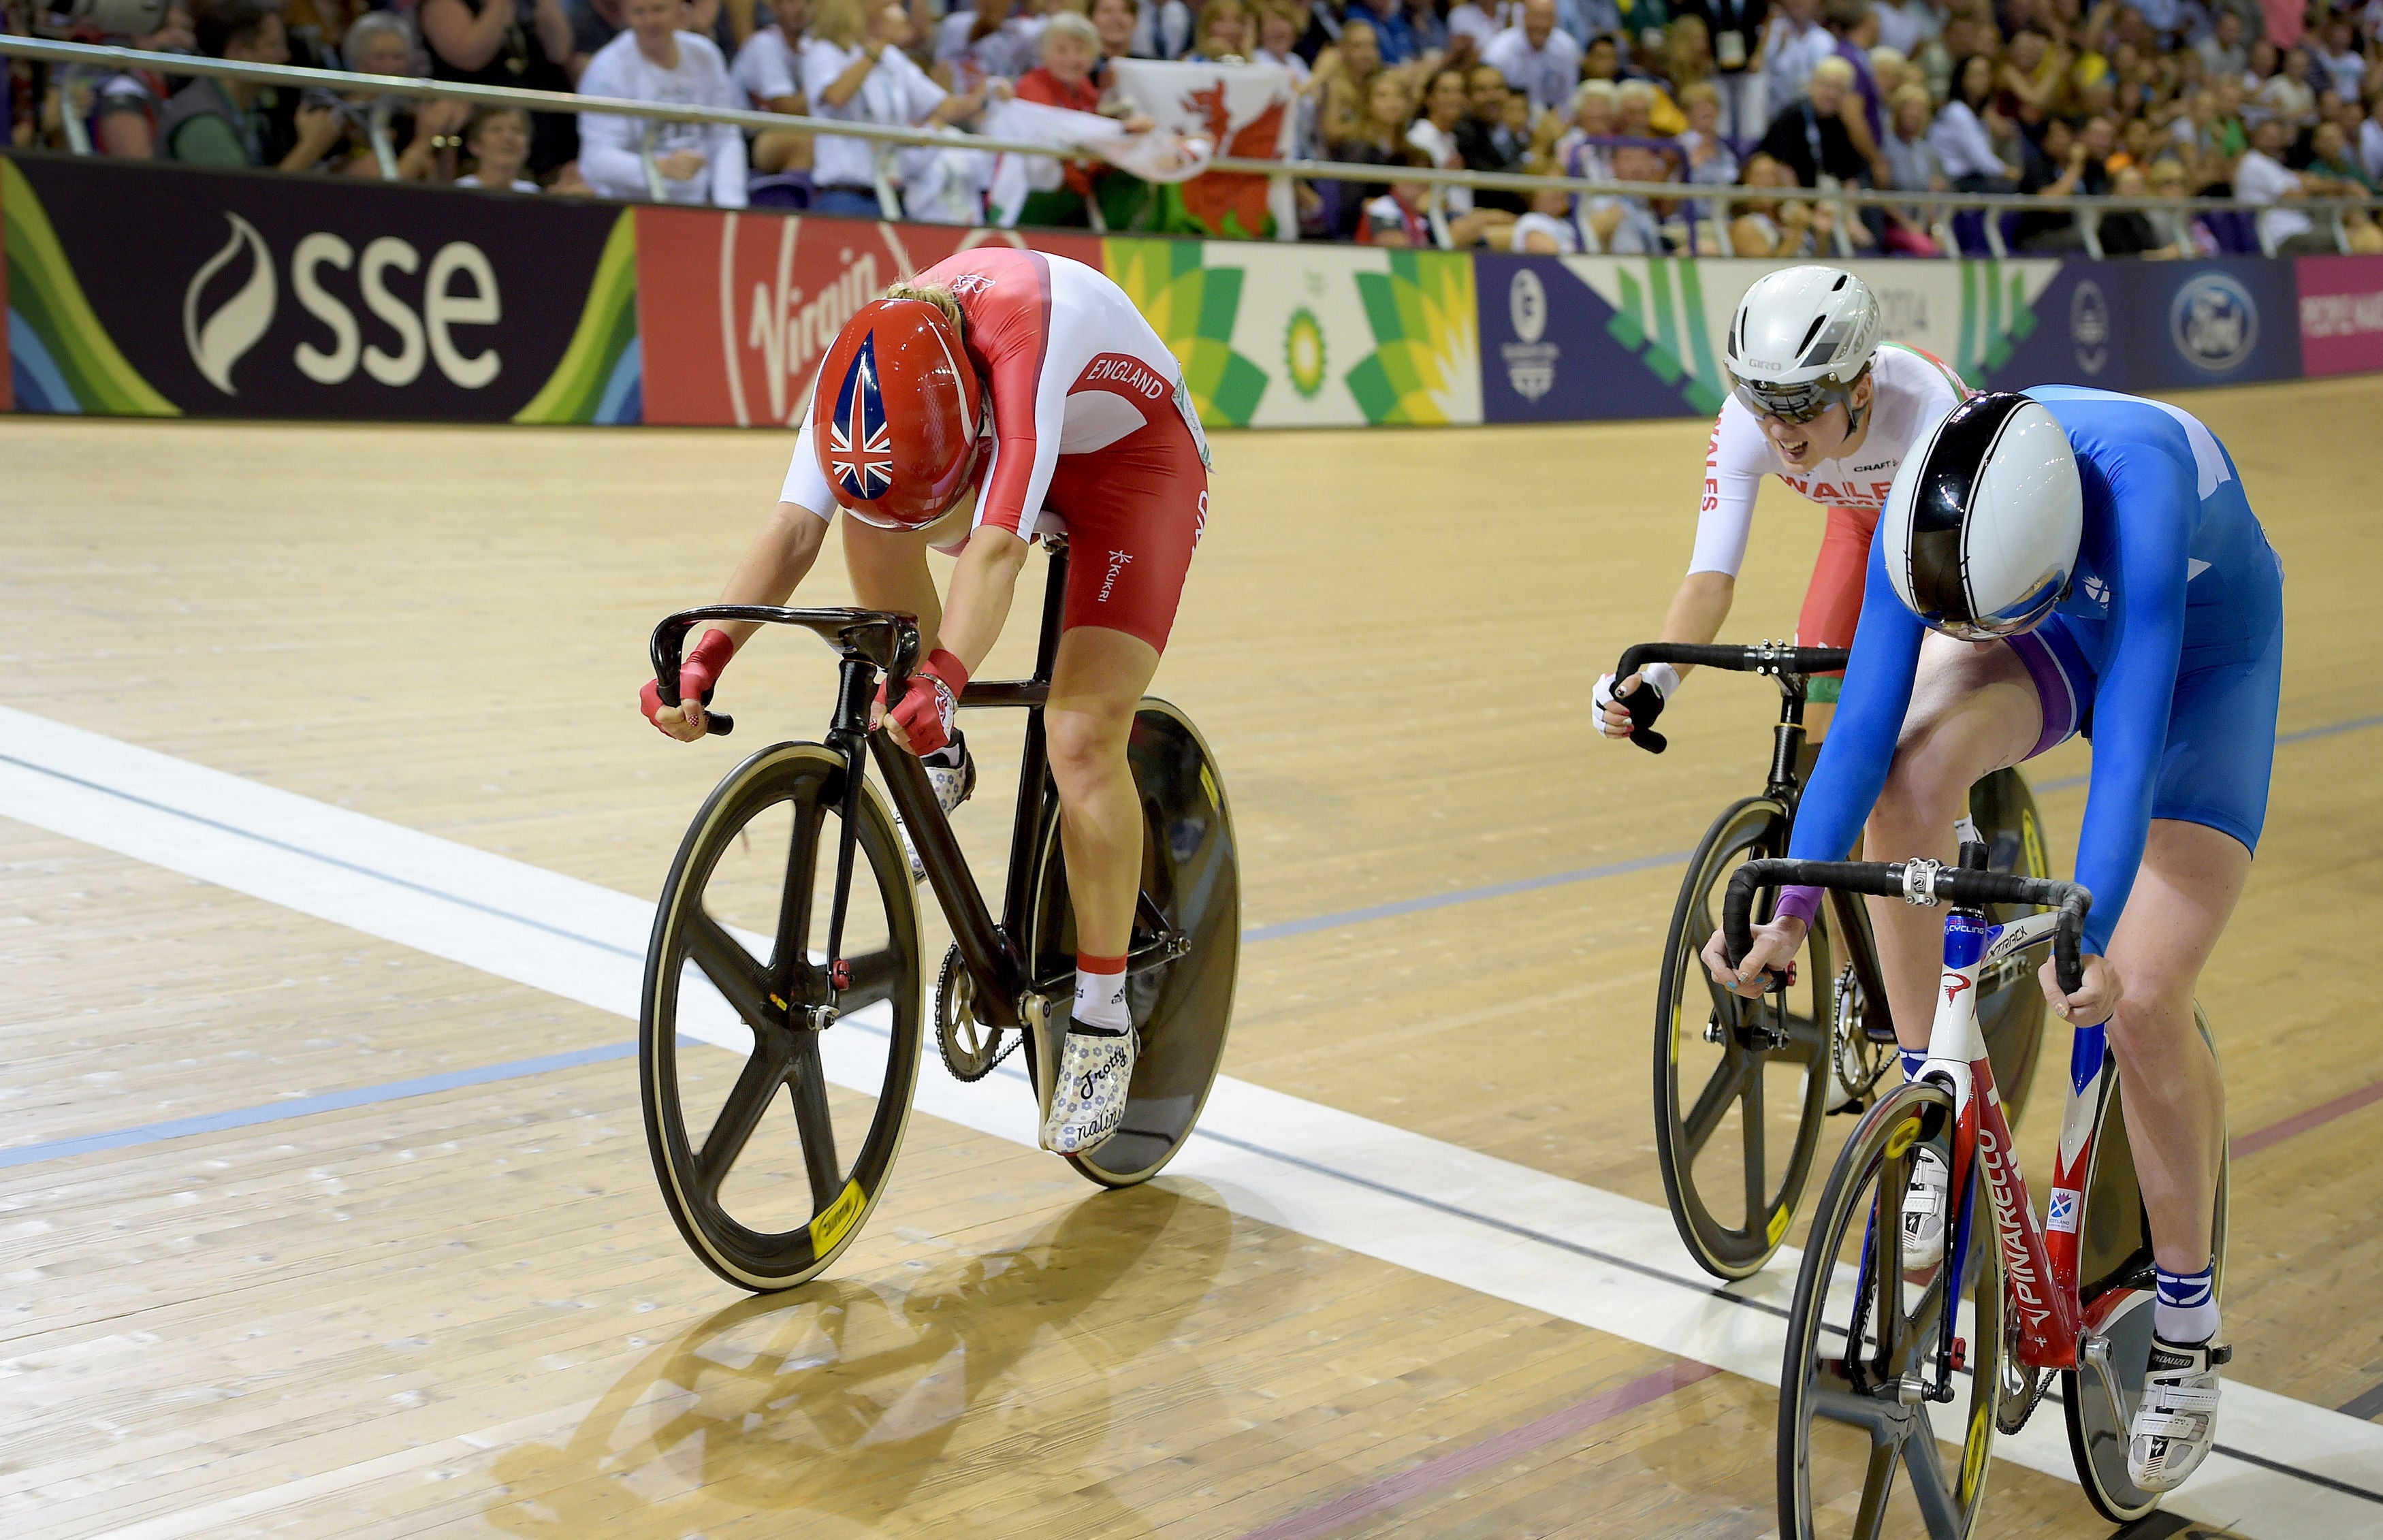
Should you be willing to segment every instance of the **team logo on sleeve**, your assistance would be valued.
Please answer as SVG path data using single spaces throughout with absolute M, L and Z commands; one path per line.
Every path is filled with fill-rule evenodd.
M 860 499 L 875 499 L 891 485 L 894 466 L 891 438 L 879 386 L 873 335 L 863 340 L 839 387 L 834 415 L 829 426 L 828 464 L 832 475 L 845 493 Z

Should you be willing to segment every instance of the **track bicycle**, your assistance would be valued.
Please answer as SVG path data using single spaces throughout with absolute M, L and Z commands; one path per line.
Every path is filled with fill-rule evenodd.
M 850 1243 L 884 1191 L 908 1124 L 921 1053 L 922 939 L 905 830 L 956 937 L 942 964 L 933 1003 L 940 1055 L 957 1078 L 979 1081 L 1021 1043 L 1042 1121 L 1073 1000 L 1076 940 L 1043 724 L 1068 578 L 1064 541 L 1045 540 L 1051 553 L 1034 676 L 1022 682 L 969 682 L 958 705 L 1025 710 L 1023 756 L 999 921 L 994 920 L 919 759 L 869 723 L 880 677 L 897 699 L 921 655 L 915 617 L 859 610 L 718 605 L 673 613 L 655 628 L 650 653 L 661 701 L 676 706 L 684 638 L 698 623 L 744 620 L 816 632 L 840 657 L 834 711 L 823 743 L 781 742 L 757 751 L 722 780 L 689 826 L 661 894 L 646 963 L 639 1030 L 641 1092 L 649 1151 L 666 1206 L 690 1249 L 722 1279 L 762 1292 L 813 1279 Z M 1128 745 L 1144 820 L 1142 881 L 1128 955 L 1128 998 L 1142 1044 L 1119 1130 L 1067 1162 L 1097 1185 L 1128 1188 L 1157 1175 L 1187 1140 L 1214 1083 L 1229 1024 L 1240 945 L 1238 845 L 1215 758 L 1189 717 L 1167 701 L 1143 698 Z M 712 733 L 733 732 L 734 718 L 710 714 Z M 883 792 L 867 777 L 873 758 Z
M 1802 959 L 1761 1002 L 1747 1001 L 1712 983 L 1698 954 L 1717 927 L 1722 892 L 1741 862 L 1786 855 L 1797 804 L 1817 751 L 1806 739 L 1803 720 L 1810 676 L 1845 668 L 1849 650 L 1761 645 L 1637 644 L 1623 653 L 1614 676 L 1623 680 L 1656 661 L 1767 675 L 1782 696 L 1764 790 L 1730 805 L 1710 827 L 1691 857 L 1675 904 L 1661 966 L 1653 1042 L 1655 1142 L 1670 1210 L 1689 1253 L 1712 1276 L 1737 1280 L 1759 1271 L 1784 1240 L 1817 1153 L 1825 1112 L 1858 1112 L 1896 1058 L 1895 1032 L 1866 908 L 1850 895 L 1834 893 L 1814 918 Z M 2017 1117 L 2032 1077 L 2046 1012 L 2041 992 L 2022 967 L 1994 970 L 1980 983 L 1986 1040 Z M 2038 811 L 2023 776 L 2007 768 L 1981 780 L 1970 791 L 1970 819 L 1989 847 L 1993 869 L 2038 876 L 2048 874 Z M 1637 725 L 1631 741 L 1659 755 L 1669 745 L 1663 733 Z
M 2143 1518 L 2159 1501 L 2129 1481 L 2126 1449 L 2151 1350 L 2155 1300 L 2152 1247 L 2105 1026 L 2078 1028 L 2048 1208 L 2040 1222 L 2016 1158 L 1994 1066 L 1981 1033 L 1978 998 L 1984 971 L 2050 942 L 2061 989 L 2073 994 L 2081 978 L 2080 938 L 2093 896 L 2074 883 L 1986 871 L 1983 845 L 1965 841 L 1960 864 L 1751 861 L 1732 877 L 1723 918 L 1732 958 L 1747 955 L 1758 890 L 1795 883 L 1950 906 L 1927 1064 L 1916 1079 L 1883 1093 L 1862 1117 L 1823 1189 L 1798 1273 L 1781 1375 L 1778 1472 L 1781 1533 L 1792 1540 L 1917 1533 L 1954 1540 L 1977 1533 L 1994 1435 L 2019 1432 L 2057 1375 L 2074 1466 L 2093 1508 L 2115 1523 Z M 1914 1268 L 1904 1258 L 1901 1210 L 1913 1164 L 1924 1148 L 1946 1163 L 1957 1206 L 1944 1263 Z M 1951 1464 L 1940 1449 L 1929 1408 L 1960 1401 L 1969 1380 Z M 2224 1270 L 2228 1182 L 2221 1164 L 2212 1232 L 2218 1283 Z M 1991 924 L 1986 905 L 2045 906 L 2045 911 Z M 1977 1227 L 1992 1229 L 1992 1244 L 1969 1245 Z

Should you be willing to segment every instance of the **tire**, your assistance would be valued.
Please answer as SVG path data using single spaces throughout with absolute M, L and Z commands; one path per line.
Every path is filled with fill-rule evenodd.
M 1740 1279 L 1759 1270 L 1784 1241 L 1817 1152 L 1828 1088 L 1827 1044 L 1835 975 L 1831 914 L 1825 906 L 1817 917 L 1788 996 L 1784 1047 L 1765 1047 L 1761 1032 L 1781 1030 L 1777 995 L 1745 1002 L 1713 985 L 1698 955 L 1717 925 L 1729 876 L 1746 859 L 1786 853 L 1787 814 L 1778 802 L 1758 796 L 1735 804 L 1710 827 L 1691 860 L 1677 899 L 1664 953 L 1653 1041 L 1655 1142 L 1671 1213 L 1684 1242 L 1699 1265 L 1717 1278 Z M 1723 1025 L 1723 1041 L 1710 1044 L 1704 1033 L 1715 1020 Z M 1773 1090 L 1788 1092 L 1781 1106 L 1793 1118 L 1769 1110 Z M 1771 1152 L 1781 1133 L 1788 1135 L 1784 1158 L 1774 1161 Z
M 1168 702 L 1148 696 L 1138 710 L 1128 750 L 1143 814 L 1142 916 L 1136 920 L 1134 946 L 1144 944 L 1150 908 L 1192 942 L 1186 955 L 1130 979 L 1127 1000 L 1142 1042 L 1122 1123 L 1117 1132 L 1093 1149 L 1065 1159 L 1087 1179 L 1111 1189 L 1136 1185 L 1156 1176 L 1179 1152 L 1195 1126 L 1218 1072 L 1231 1019 L 1241 935 L 1238 848 L 1228 801 L 1211 753 L 1189 718 Z M 1046 783 L 1035 849 L 1026 946 L 1031 978 L 1063 977 L 1075 967 L 1076 939 L 1055 795 Z M 1037 1045 L 1028 1033 L 1029 1064 Z
M 2080 1300 L 2089 1308 L 2106 1296 L 2118 1295 L 2101 1327 L 2110 1349 L 2105 1364 L 2080 1359 L 2080 1368 L 2061 1374 L 2061 1392 L 2072 1458 L 2080 1481 L 2095 1510 L 2116 1524 L 2135 1522 L 2156 1509 L 2161 1496 L 2138 1489 L 2128 1477 L 2127 1450 L 2132 1413 L 2139 1403 L 2153 1337 L 2155 1297 L 2150 1286 L 2151 1241 L 2123 1118 L 2122 1088 L 2113 1066 L 2109 1094 L 2099 1125 L 2080 1209 Z M 2214 1287 L 2222 1300 L 2229 1201 L 2230 1163 L 2222 1156 L 2213 1222 Z M 2208 1023 L 2196 1002 L 2195 1023 L 2205 1041 L 2212 1041 Z
M 1905 1405 L 1895 1383 L 1908 1374 L 1932 1375 L 1943 1302 L 1944 1269 L 1932 1269 L 1916 1282 L 1900 1267 L 1899 1214 L 1914 1147 L 1932 1142 L 1943 1155 L 1953 1103 L 1943 1087 L 1923 1083 L 1899 1086 L 1871 1107 L 1844 1148 L 1815 1209 L 1791 1308 L 1780 1384 L 1780 1425 L 1777 1460 L 1780 1534 L 1791 1540 L 1926 1534 L 1933 1540 L 1959 1540 L 1978 1530 L 2003 1379 L 2002 1283 L 1994 1247 L 1963 1282 L 1977 1306 L 1971 1328 L 1972 1374 L 1950 1381 L 1960 1411 L 1960 1457 L 1948 1470 L 1927 1398 Z M 1832 1322 L 1864 1322 L 1858 1353 Z M 1849 1360 L 1862 1372 L 1859 1384 L 1846 1365 Z
M 688 829 L 662 891 L 648 951 L 639 1034 L 641 1090 L 648 1147 L 665 1204 L 690 1249 L 722 1279 L 759 1292 L 792 1287 L 818 1276 L 851 1242 L 884 1191 L 907 1127 L 918 1070 L 922 1025 L 920 922 L 905 850 L 877 788 L 864 786 L 844 945 L 853 981 L 840 995 L 831 990 L 823 957 L 839 847 L 846 769 L 842 757 L 817 744 L 783 744 L 757 752 L 719 784 Z M 806 1008 L 833 1001 L 843 1014 L 821 1030 L 803 1024 Z M 731 1048 L 744 1062 L 734 1073 L 715 1047 Z
M 1995 975 L 1980 979 L 1978 1016 L 2008 1122 L 2016 1128 L 2026 1103 L 2044 1035 L 2048 1008 L 2035 977 L 2038 955 L 2024 955 L 2008 960 Z M 1988 846 L 1990 870 L 2038 877 L 2052 876 L 2038 809 L 2025 779 L 2014 769 L 2004 769 L 1979 781 L 1970 790 L 1970 813 Z M 1989 923 L 2003 924 L 2030 911 L 2021 906 L 1992 906 L 1988 909 Z

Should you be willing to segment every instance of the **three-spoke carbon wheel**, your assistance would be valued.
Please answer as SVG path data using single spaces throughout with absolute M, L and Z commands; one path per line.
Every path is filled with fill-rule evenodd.
M 1225 793 L 1207 745 L 1187 716 L 1168 702 L 1149 696 L 1139 708 L 1128 748 L 1144 824 L 1142 890 L 1131 945 L 1139 951 L 1162 927 L 1188 943 L 1181 955 L 1128 979 L 1128 1005 L 1140 1035 L 1140 1051 L 1121 1126 L 1107 1140 L 1068 1162 L 1088 1179 L 1109 1188 L 1133 1186 L 1157 1175 L 1188 1140 L 1218 1073 L 1231 1016 L 1240 941 L 1238 849 Z M 1077 946 L 1055 798 L 1046 795 L 1035 854 L 1035 873 L 1025 947 L 1032 978 L 1063 978 L 1073 968 Z
M 1982 1247 L 1961 1287 L 1977 1306 L 1966 1322 L 1969 1373 L 1945 1373 L 1939 1361 L 1945 1280 L 1944 1267 L 1911 1268 L 1902 1250 L 1901 1208 L 1916 1151 L 1932 1143 L 1942 1158 L 1952 1120 L 1952 1099 L 1939 1085 L 1901 1085 L 1871 1106 L 1841 1154 L 1816 1209 L 1795 1293 L 1781 1377 L 1778 1472 L 1781 1534 L 1789 1540 L 1875 1540 L 1884 1535 L 1960 1540 L 1977 1531 L 2003 1380 L 2002 1282 L 1997 1247 Z M 1948 1403 L 1930 1394 L 1941 1379 L 1954 1393 Z M 1981 1193 L 1974 1224 L 1988 1224 Z
M 1790 988 L 1748 1002 L 1714 984 L 1698 954 L 1718 928 L 1728 881 L 1744 861 L 1785 855 L 1789 822 L 1779 802 L 1759 796 L 1737 803 L 1711 826 L 1689 864 L 1667 939 L 1654 1033 L 1655 1143 L 1673 1217 L 1692 1255 L 1706 1271 L 1724 1279 L 1743 1278 L 1760 1269 L 1783 1241 L 1815 1157 L 1828 1089 L 1827 1042 L 1835 978 L 1831 917 L 1825 906 L 1816 918 Z
M 734 770 L 705 803 L 683 842 L 661 895 L 648 956 L 640 1029 L 641 1090 L 649 1150 L 666 1205 L 689 1247 L 720 1276 L 755 1291 L 786 1288 L 816 1277 L 850 1242 L 884 1189 L 908 1119 L 922 1038 L 919 918 L 906 856 L 892 817 L 874 787 L 864 787 L 842 947 L 846 987 L 833 990 L 826 949 L 843 825 L 846 768 L 841 756 L 821 745 L 795 743 L 764 749 Z

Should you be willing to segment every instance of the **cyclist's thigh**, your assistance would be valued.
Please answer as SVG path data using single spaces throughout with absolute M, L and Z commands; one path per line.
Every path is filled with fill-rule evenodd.
M 2033 683 L 2015 653 L 1999 643 L 1975 644 L 1932 633 L 1923 639 L 1912 695 L 1898 744 L 1897 759 L 1922 753 L 1948 777 L 1964 777 L 1962 784 L 2026 758 L 2039 735 L 2041 710 Z
M 1207 511 L 1207 474 L 1186 425 L 1168 411 L 1127 438 L 1093 453 L 1062 457 L 1054 474 L 1048 501 L 1067 523 L 1071 558 L 1062 628 L 1098 627 L 1123 632 L 1164 652 L 1192 557 L 1204 526 Z
M 2179 676 L 2160 777 L 2154 795 L 2153 818 L 2204 825 L 2232 836 L 2249 850 L 2255 851 L 2266 815 L 2274 754 L 2282 649 L 2279 625 L 2269 646 L 2251 660 L 2191 670 Z
M 2023 670 L 2038 704 L 2039 734 L 2024 758 L 2034 758 L 2088 728 L 2095 695 L 2096 675 L 2065 618 L 2056 614 L 2030 632 L 2008 637 L 1997 645 Z
M 1827 509 L 1824 536 L 1797 621 L 1795 641 L 1801 647 L 1849 647 L 1853 642 L 1863 600 L 1871 544 L 1879 515 L 1878 511 L 1833 507 Z M 1817 678 L 1809 698 L 1821 701 L 1836 699 L 1840 671 Z

